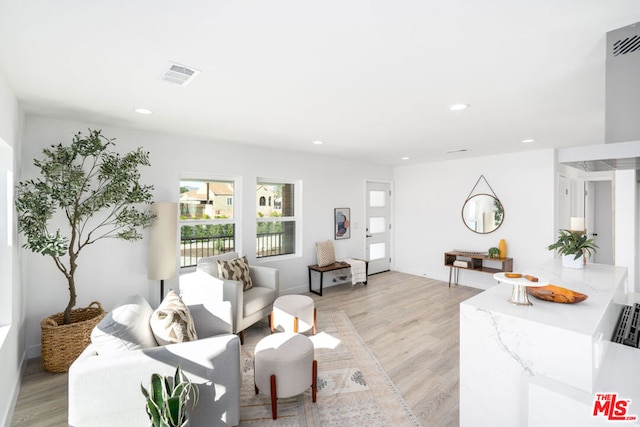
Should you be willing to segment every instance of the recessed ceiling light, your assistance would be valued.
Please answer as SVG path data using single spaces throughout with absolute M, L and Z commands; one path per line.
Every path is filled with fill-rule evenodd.
M 459 104 L 454 104 L 449 106 L 449 110 L 454 111 L 459 111 L 467 109 L 469 106 L 468 104 L 458 103 Z
M 144 108 L 136 108 L 133 110 L 137 113 L 141 114 L 148 115 L 152 114 L 152 111 L 148 109 Z
M 527 144 L 528 143 L 532 143 L 536 141 L 533 139 L 524 139 L 520 142 Z
M 313 141 L 313 144 L 316 145 L 320 145 L 324 144 L 324 142 L 320 140 L 317 140 Z
M 405 156 L 400 159 L 404 160 L 408 160 L 411 158 L 407 156 Z

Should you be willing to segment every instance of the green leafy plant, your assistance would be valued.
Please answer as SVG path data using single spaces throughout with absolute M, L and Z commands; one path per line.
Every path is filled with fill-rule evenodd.
M 70 317 L 77 298 L 75 282 L 78 256 L 83 249 L 101 239 L 112 238 L 134 241 L 143 238 L 139 230 L 150 225 L 153 218 L 151 211 L 140 209 L 138 205 L 151 204 L 153 186 L 140 185 L 138 166 L 149 166 L 149 155 L 140 148 L 124 155 L 109 151 L 114 141 L 101 135 L 101 130 L 90 130 L 88 135 L 76 134 L 69 146 L 55 145 L 43 150 L 44 160 L 34 159 L 34 165 L 40 169 L 40 178 L 20 182 L 17 186 L 16 208 L 18 213 L 18 230 L 27 238 L 23 247 L 33 252 L 52 257 L 56 266 L 66 278 L 69 291 L 69 302 L 64 312 L 64 324 L 70 323 Z M 63 234 L 60 229 L 52 230 L 53 224 L 68 223 L 68 234 Z
M 188 401 L 193 398 L 192 408 L 195 408 L 199 399 L 199 390 L 197 384 L 192 383 L 184 374 L 178 365 L 174 376 L 162 376 L 156 373 L 152 374 L 149 390 L 141 384 L 141 390 L 146 400 L 146 410 L 153 427 L 178 427 L 183 426 L 186 420 L 186 410 Z
M 548 250 L 557 250 L 558 253 L 562 255 L 575 255 L 574 259 L 576 260 L 585 253 L 592 255 L 598 247 L 594 242 L 593 238 L 588 239 L 586 234 L 579 232 L 574 232 L 565 229 L 561 229 L 557 240 L 555 243 L 548 246 Z
M 492 247 L 488 249 L 488 256 L 491 258 L 499 258 L 499 249 L 496 247 Z

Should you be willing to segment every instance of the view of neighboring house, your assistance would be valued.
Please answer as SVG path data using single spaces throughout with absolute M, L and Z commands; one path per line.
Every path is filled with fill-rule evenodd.
M 234 191 L 232 183 L 217 181 L 215 182 L 202 182 L 197 189 L 189 190 L 180 194 L 180 214 L 182 218 L 187 219 L 220 218 L 233 218 L 234 195 Z
M 275 191 L 274 186 L 268 185 L 258 185 L 256 191 L 256 203 L 258 216 L 267 217 L 272 216 L 275 212 L 279 217 L 282 213 L 282 202 L 281 195 Z

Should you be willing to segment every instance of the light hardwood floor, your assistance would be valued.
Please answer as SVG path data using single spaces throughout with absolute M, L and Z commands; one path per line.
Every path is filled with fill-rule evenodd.
M 480 290 L 463 286 L 448 288 L 447 283 L 396 272 L 388 272 L 370 276 L 367 287 L 360 284 L 353 287 L 347 284 L 325 288 L 323 297 L 312 294 L 318 310 L 345 310 L 354 325 L 417 416 L 425 426 L 457 426 L 459 417 L 458 403 L 459 381 L 459 303 L 477 294 Z M 39 361 L 31 360 L 28 365 L 12 421 L 11 426 L 48 427 L 46 426 L 67 426 L 67 375 L 46 373 L 40 366 Z

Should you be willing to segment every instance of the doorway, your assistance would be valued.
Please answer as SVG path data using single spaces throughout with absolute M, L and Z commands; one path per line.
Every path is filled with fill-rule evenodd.
M 595 263 L 614 265 L 613 224 L 613 201 L 612 180 L 605 180 L 591 181 L 587 180 L 585 183 L 585 198 L 584 202 L 585 210 L 585 226 L 587 231 L 588 237 L 593 238 L 595 243 L 598 247 L 596 253 L 591 257 L 591 261 Z
M 368 269 L 369 274 L 373 274 L 390 270 L 390 201 L 391 194 L 390 187 L 390 183 L 376 182 L 366 182 L 366 201 L 367 205 L 366 214 L 366 247 L 367 259 L 369 260 Z

